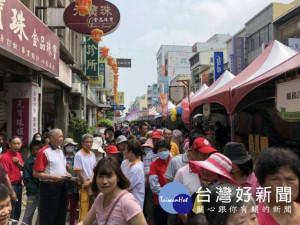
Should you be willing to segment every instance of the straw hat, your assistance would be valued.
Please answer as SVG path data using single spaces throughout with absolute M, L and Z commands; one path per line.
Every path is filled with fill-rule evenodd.
M 69 144 L 71 144 L 75 146 L 79 144 L 75 142 L 74 141 L 72 138 L 66 138 L 63 143 L 63 147 L 64 147 Z

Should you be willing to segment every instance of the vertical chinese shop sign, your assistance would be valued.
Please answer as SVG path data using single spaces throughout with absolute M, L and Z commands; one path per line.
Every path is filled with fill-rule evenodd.
M 93 41 L 90 37 L 86 37 L 87 41 L 86 42 L 86 75 L 89 76 L 93 76 L 97 77 L 99 73 L 99 58 L 98 60 L 99 55 L 98 48 L 98 44 Z
M 29 128 L 29 98 L 14 98 L 16 99 L 12 99 L 12 136 L 18 136 L 22 139 L 25 146 L 29 145 L 28 144 Z
M 9 83 L 8 86 L 8 137 L 15 136 L 19 136 L 22 140 L 24 146 L 28 146 L 31 138 L 33 134 L 39 132 L 38 128 L 39 126 L 38 110 L 39 108 L 39 85 L 32 83 Z

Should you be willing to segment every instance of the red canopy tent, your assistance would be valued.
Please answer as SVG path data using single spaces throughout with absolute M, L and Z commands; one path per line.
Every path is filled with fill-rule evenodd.
M 279 42 L 275 40 L 271 42 L 265 50 L 246 68 L 233 79 L 224 85 L 217 89 L 203 96 L 193 100 L 192 106 L 192 110 L 196 107 L 205 103 L 218 103 L 222 105 L 226 108 L 228 114 L 232 114 L 235 108 L 240 101 L 252 90 L 256 87 L 273 78 L 280 74 L 279 71 L 282 73 L 291 69 L 291 67 L 297 67 L 297 60 L 293 60 L 289 63 L 290 67 L 284 64 L 288 62 L 289 60 L 294 58 L 298 59 L 296 56 L 297 52 Z M 299 60 L 298 61 L 298 65 L 300 64 Z M 280 66 L 280 69 L 276 68 Z M 267 75 L 270 78 L 266 78 Z
M 197 104 L 200 102 L 205 99 L 206 99 L 206 96 L 208 96 L 215 92 L 219 89 L 223 87 L 225 85 L 231 80 L 236 77 L 233 74 L 226 70 L 212 85 L 207 88 L 202 88 L 203 86 L 199 89 L 191 99 L 190 108 L 192 112 L 196 106 L 203 104 L 204 103 Z

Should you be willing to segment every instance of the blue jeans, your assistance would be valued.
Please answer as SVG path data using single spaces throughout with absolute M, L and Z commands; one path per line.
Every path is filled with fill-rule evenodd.
M 32 195 L 34 196 L 27 196 L 27 203 L 26 208 L 23 219 L 23 222 L 29 225 L 32 225 L 32 219 L 35 211 L 38 205 L 38 196 L 36 195 Z M 38 220 L 39 220 L 38 216 L 35 225 L 39 225 Z
M 18 220 L 19 220 L 21 213 L 22 194 L 22 187 L 21 183 L 19 184 L 12 184 L 12 186 L 16 194 L 18 201 L 16 202 L 12 201 L 11 204 L 12 202 L 12 209 L 10 217 L 13 219 Z

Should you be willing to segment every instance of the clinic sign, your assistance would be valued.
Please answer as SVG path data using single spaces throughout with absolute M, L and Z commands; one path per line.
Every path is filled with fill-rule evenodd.
M 286 120 L 300 120 L 300 79 L 295 79 L 297 80 L 287 81 L 289 82 L 278 83 L 276 87 L 276 107 L 281 117 Z
M 224 70 L 223 53 L 224 52 L 214 52 L 214 81 L 215 81 L 223 74 Z
M 0 0 L 0 53 L 38 71 L 46 71 L 56 76 L 59 76 L 60 42 L 58 37 L 34 15 L 18 0 Z
M 120 22 L 120 13 L 117 7 L 111 3 L 103 0 L 93 0 L 90 9 L 90 14 L 83 16 L 78 13 L 75 2 L 71 3 L 66 9 L 63 16 L 65 24 L 71 29 L 76 32 L 87 35 L 91 35 L 91 31 L 94 29 L 100 29 L 105 33 L 102 35 L 106 35 L 116 30 Z
M 89 76 L 98 76 L 99 72 L 99 57 L 98 44 L 93 41 L 91 37 L 86 37 L 85 54 L 86 52 L 86 75 Z

